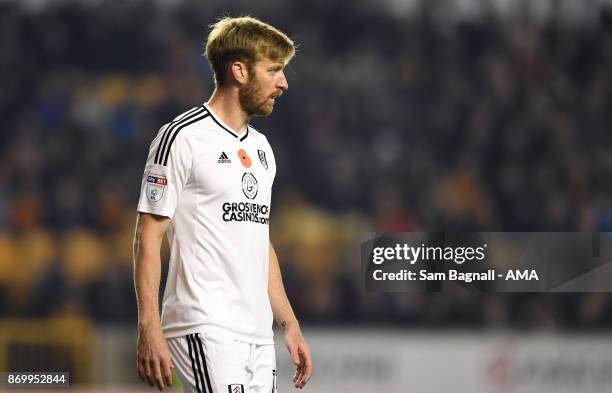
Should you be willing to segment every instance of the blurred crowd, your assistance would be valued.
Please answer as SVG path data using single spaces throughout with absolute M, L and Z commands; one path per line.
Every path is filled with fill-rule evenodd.
M 180 113 L 207 100 L 214 87 L 211 72 L 201 53 L 209 24 L 222 14 L 252 14 L 278 27 L 299 42 L 298 55 L 287 68 L 289 87 L 270 118 L 254 118 L 253 126 L 265 132 L 274 149 L 278 166 L 272 206 L 271 235 L 282 263 L 286 288 L 302 321 L 314 323 L 403 323 L 407 326 L 484 326 L 545 329 L 612 326 L 612 296 L 605 294 L 536 295 L 482 294 L 471 292 L 428 294 L 377 294 L 364 292 L 360 273 L 359 248 L 361 231 L 581 231 L 612 230 L 612 133 L 612 9 L 600 8 L 596 24 L 585 26 L 556 23 L 535 24 L 523 17 L 507 21 L 492 16 L 441 26 L 426 4 L 417 18 L 402 18 L 368 2 L 313 1 L 244 5 L 186 1 L 170 6 L 150 1 L 61 3 L 28 13 L 8 2 L 0 3 L 0 117 L 4 126 L 0 134 L 0 316 L 42 316 L 65 312 L 81 313 L 103 323 L 134 323 L 136 312 L 132 278 L 131 244 L 142 172 L 149 144 L 159 127 Z

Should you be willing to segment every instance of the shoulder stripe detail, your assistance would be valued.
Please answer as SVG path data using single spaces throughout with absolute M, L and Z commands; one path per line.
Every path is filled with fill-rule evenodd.
M 197 110 L 202 107 L 201 105 L 199 106 L 197 106 L 179 115 L 173 119 L 173 122 L 177 122 L 181 120 L 190 115 Z
M 160 159 L 160 155 L 162 150 L 163 150 L 162 146 L 164 145 L 167 138 L 166 136 L 168 129 L 180 121 L 189 116 L 195 112 L 202 107 L 194 107 L 188 111 L 178 116 L 165 126 L 165 129 L 163 130 L 163 134 L 160 140 L 156 153 L 155 160 L 154 162 L 157 163 Z
M 172 122 L 164 124 L 158 131 L 158 134 L 160 134 L 166 131 L 167 129 L 172 123 L 170 123 Z
M 197 392 L 202 393 L 201 389 L 200 388 L 200 380 L 197 373 L 196 368 L 196 363 L 194 359 L 193 352 L 195 346 L 196 345 L 192 344 L 191 337 L 191 335 L 187 335 L 186 337 L 188 344 L 189 355 L 191 360 L 191 364 L 194 378 Z M 199 362 L 197 365 L 199 369 Z M 196 353 L 196 358 L 197 356 L 197 351 Z
M 154 148 L 159 138 L 160 141 L 163 136 L 163 134 L 170 125 L 172 123 L 166 123 L 160 127 L 155 136 L 151 141 L 149 147 L 149 151 Z
M 203 365 L 204 372 L 206 380 L 206 384 L 209 393 L 213 393 L 213 391 L 210 380 L 208 370 L 208 368 L 206 364 L 206 360 L 204 352 L 202 343 L 200 337 L 196 333 L 195 337 L 198 342 L 199 345 L 201 358 Z
M 160 141 L 157 149 L 154 163 L 159 164 L 161 163 L 161 160 L 169 138 L 173 130 L 185 122 L 191 119 L 206 110 L 201 106 L 188 111 L 188 114 L 180 118 L 180 120 L 176 119 L 172 122 L 169 125 L 164 131 L 164 133 Z
M 210 115 L 207 111 L 199 116 L 190 120 L 190 121 L 185 120 L 185 122 L 181 122 L 181 125 L 177 127 L 169 141 L 167 149 L 163 155 L 163 164 L 160 156 L 160 162 L 163 166 L 167 165 L 170 153 L 171 147 L 175 139 L 179 133 L 183 128 L 199 121 L 209 116 Z

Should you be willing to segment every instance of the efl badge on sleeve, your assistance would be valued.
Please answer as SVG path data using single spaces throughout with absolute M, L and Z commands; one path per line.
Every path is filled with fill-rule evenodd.
M 259 158 L 262 164 L 267 171 L 268 167 L 268 166 L 266 158 L 265 152 L 261 150 L 258 150 L 258 152 Z
M 244 388 L 242 384 L 231 384 L 229 385 L 228 386 L 228 392 L 231 393 L 244 393 Z
M 164 176 L 153 174 L 149 174 L 146 179 L 147 183 L 147 197 L 150 202 L 157 202 L 162 199 L 166 185 L 167 185 L 167 180 Z

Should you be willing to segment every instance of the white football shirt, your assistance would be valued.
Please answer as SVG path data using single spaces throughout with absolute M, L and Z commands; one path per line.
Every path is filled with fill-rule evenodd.
M 162 304 L 162 329 L 168 338 L 218 329 L 240 340 L 257 344 L 273 344 L 272 312 L 268 294 L 269 246 L 269 218 L 272 186 L 276 171 L 274 156 L 266 137 L 249 126 L 244 133 L 239 134 L 226 125 L 205 104 L 184 113 L 162 127 L 151 144 L 142 181 L 138 211 L 169 217 L 172 221 L 167 231 L 171 254 L 167 281 Z

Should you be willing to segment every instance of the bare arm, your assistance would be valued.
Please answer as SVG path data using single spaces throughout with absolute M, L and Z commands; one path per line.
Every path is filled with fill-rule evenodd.
M 151 386 L 157 385 L 160 390 L 172 384 L 171 370 L 172 366 L 169 349 L 160 327 L 160 317 L 158 301 L 161 272 L 161 264 L 160 251 L 164 234 L 170 222 L 169 218 L 148 214 L 138 213 L 134 241 L 134 278 L 138 307 L 138 324 L 137 365 L 140 378 Z
M 296 366 L 296 372 L 293 379 L 296 388 L 303 388 L 312 376 L 312 357 L 309 348 L 304 339 L 298 322 L 286 294 L 283 283 L 278 259 L 271 243 L 270 242 L 269 271 L 269 275 L 268 292 L 275 321 L 283 330 L 285 338 L 285 343 L 292 360 Z

